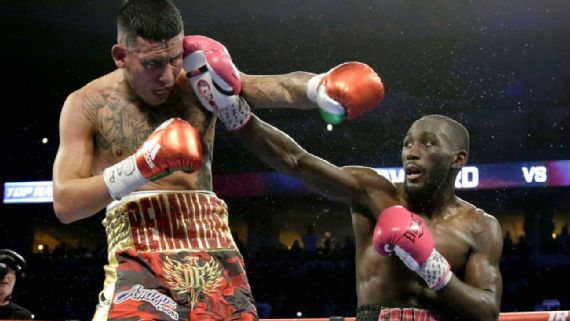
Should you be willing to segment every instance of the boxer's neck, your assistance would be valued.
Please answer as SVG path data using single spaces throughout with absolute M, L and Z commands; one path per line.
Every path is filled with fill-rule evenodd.
M 416 213 L 421 213 L 431 218 L 443 213 L 448 206 L 456 202 L 455 188 L 451 184 L 447 184 L 429 194 L 429 196 L 425 195 L 421 196 L 413 196 L 409 194 L 405 194 L 408 205 L 408 209 Z

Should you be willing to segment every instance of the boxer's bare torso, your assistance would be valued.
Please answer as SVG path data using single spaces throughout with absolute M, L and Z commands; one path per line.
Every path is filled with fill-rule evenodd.
M 398 204 L 408 208 L 402 185 L 396 185 L 389 191 L 377 191 L 377 196 L 371 199 L 372 204 L 366 208 L 357 205 L 352 207 L 352 220 L 356 244 L 356 282 L 358 305 L 377 305 L 397 307 L 416 307 L 438 311 L 442 310 L 441 298 L 433 291 L 425 287 L 425 282 L 414 272 L 408 269 L 396 255 L 389 257 L 379 256 L 372 246 L 372 239 L 377 217 L 385 207 Z M 494 230 L 490 227 L 497 225 L 496 219 L 466 201 L 456 198 L 452 203 L 443 208 L 437 213 L 418 213 L 427 225 L 433 236 L 437 249 L 448 261 L 454 274 L 462 280 L 465 276 L 465 270 L 470 254 L 476 251 L 486 232 Z M 383 186 L 390 186 L 390 182 L 383 182 Z M 376 179 L 383 180 L 380 176 Z
M 416 121 L 406 135 L 402 149 L 402 161 L 406 172 L 404 184 L 393 184 L 372 168 L 360 166 L 338 167 L 306 151 L 293 140 L 275 128 L 255 118 L 236 135 L 254 152 L 273 167 L 299 179 L 325 197 L 351 206 L 356 248 L 356 282 L 358 306 L 368 306 L 394 308 L 417 308 L 436 311 L 454 320 L 497 320 L 502 289 L 499 261 L 502 247 L 502 232 L 497 220 L 474 206 L 456 197 L 454 187 L 455 177 L 466 161 L 468 153 L 457 136 L 467 141 L 469 135 L 458 136 L 459 126 L 434 114 Z M 378 219 L 383 211 L 398 204 L 421 217 L 433 238 L 437 254 L 444 258 L 452 272 L 444 287 L 434 290 L 423 276 L 409 267 L 396 255 L 386 256 L 375 249 L 374 229 L 380 224 Z M 422 247 L 420 238 L 423 233 L 417 231 L 410 223 L 409 232 L 420 234 L 416 237 L 405 237 L 412 243 L 418 242 L 418 248 Z M 392 245 L 399 246 L 397 238 Z
M 117 70 L 91 82 L 76 93 L 81 96 L 82 101 L 81 110 L 91 124 L 94 144 L 92 171 L 93 175 L 101 174 L 105 168 L 114 164 L 135 152 L 147 138 L 152 131 L 164 121 L 170 118 L 176 117 L 186 120 L 200 132 L 203 154 L 203 166 L 197 171 L 192 173 L 176 172 L 162 179 L 150 183 L 142 187 L 143 190 L 212 190 L 211 166 L 215 128 L 215 117 L 210 113 L 204 110 L 195 96 L 184 74 L 180 74 L 169 99 L 164 104 L 157 106 L 150 106 L 138 98 L 129 88 L 121 70 Z

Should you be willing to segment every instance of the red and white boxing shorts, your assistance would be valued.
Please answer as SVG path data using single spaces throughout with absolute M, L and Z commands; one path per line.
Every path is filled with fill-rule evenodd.
M 245 271 L 243 259 L 234 242 L 228 224 L 228 213 L 226 204 L 213 193 L 189 191 L 135 192 L 126 197 L 109 205 L 103 223 L 107 233 L 109 263 L 105 267 L 105 284 L 100 296 L 94 320 L 233 320 L 258 320 L 257 313 Z

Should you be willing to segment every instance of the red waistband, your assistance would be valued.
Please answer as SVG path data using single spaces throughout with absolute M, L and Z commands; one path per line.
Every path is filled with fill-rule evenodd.
M 382 308 L 378 317 L 378 321 L 442 321 L 445 319 L 438 313 L 433 311 L 415 308 Z

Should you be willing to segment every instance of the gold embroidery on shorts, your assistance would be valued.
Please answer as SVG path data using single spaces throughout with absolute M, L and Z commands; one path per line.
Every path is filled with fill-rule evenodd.
M 131 236 L 129 226 L 128 217 L 124 214 L 126 211 L 126 205 L 122 205 L 117 207 L 107 214 L 103 224 L 105 227 L 108 238 L 108 247 L 110 252 L 114 252 L 118 244 L 122 242 L 131 243 L 129 241 Z
M 187 256 L 181 261 L 176 261 L 166 257 L 163 267 L 165 280 L 172 288 L 173 290 L 177 290 L 179 294 L 184 294 L 188 293 L 188 301 L 193 309 L 201 293 L 208 294 L 214 293 L 220 287 L 222 280 L 221 275 L 223 270 L 218 261 L 211 257 L 205 262 L 197 257 L 191 257 Z
M 202 249 L 214 250 L 223 249 L 235 249 L 235 245 L 229 232 L 227 207 L 224 202 L 214 197 L 191 193 L 171 193 L 167 194 L 159 194 L 128 201 L 108 211 L 103 222 L 107 232 L 109 248 L 114 250 L 126 250 L 126 246 L 140 252 L 154 252 Z

